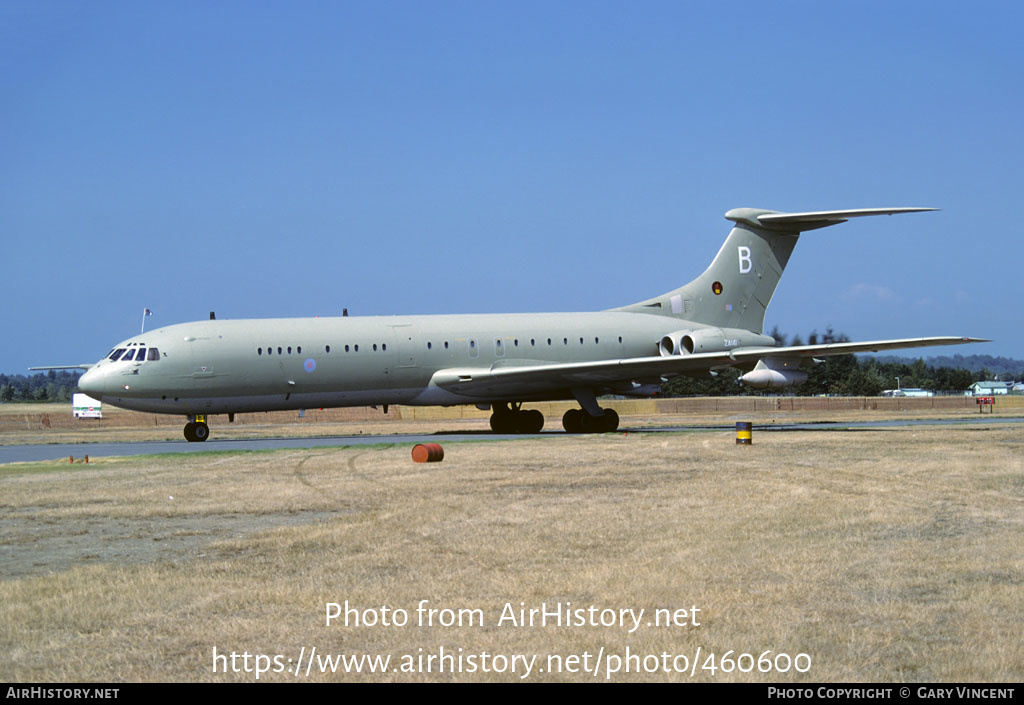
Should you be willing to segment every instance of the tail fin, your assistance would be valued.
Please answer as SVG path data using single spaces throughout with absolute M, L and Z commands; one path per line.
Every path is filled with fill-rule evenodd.
M 690 283 L 657 297 L 615 310 L 648 313 L 673 317 L 700 325 L 739 329 L 762 333 L 765 313 L 801 232 L 838 224 L 855 217 L 935 210 L 928 208 L 896 208 L 788 213 L 748 208 L 737 208 L 727 212 L 724 217 L 736 223 L 722 247 L 706 271 Z

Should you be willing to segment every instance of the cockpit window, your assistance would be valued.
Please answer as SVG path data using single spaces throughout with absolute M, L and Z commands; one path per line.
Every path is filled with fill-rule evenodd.
M 121 361 L 131 361 L 134 357 L 136 349 L 132 348 L 133 349 L 128 349 L 124 356 L 121 359 Z
M 136 361 L 139 362 L 146 360 L 146 348 L 139 348 L 136 357 Z
M 126 350 L 123 348 L 118 348 L 113 351 L 109 356 L 109 360 L 113 361 L 117 361 L 124 352 Z
M 160 359 L 160 354 L 158 348 L 149 348 L 148 352 L 147 361 L 156 361 Z

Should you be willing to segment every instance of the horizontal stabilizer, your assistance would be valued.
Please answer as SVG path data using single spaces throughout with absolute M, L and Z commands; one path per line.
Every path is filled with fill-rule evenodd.
M 39 366 L 29 367 L 28 369 L 32 371 L 46 371 L 51 370 L 76 369 L 89 370 L 94 364 L 79 364 L 77 365 L 67 365 L 45 366 Z
M 746 208 L 733 209 L 726 213 L 725 217 L 730 220 L 747 223 L 759 227 L 790 232 L 801 232 L 820 228 L 845 222 L 850 218 L 881 215 L 888 215 L 939 210 L 935 208 L 911 207 L 900 207 L 896 208 L 876 208 L 786 213 Z

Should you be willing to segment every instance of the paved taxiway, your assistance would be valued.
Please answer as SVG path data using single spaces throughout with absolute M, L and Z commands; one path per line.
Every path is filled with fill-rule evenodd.
M 16 445 L 0 446 L 0 464 L 18 462 L 34 462 L 65 459 L 72 455 L 79 461 L 84 454 L 94 457 L 129 456 L 175 453 L 221 451 L 244 451 L 278 449 L 353 446 L 384 443 L 414 444 L 428 442 L 440 443 L 476 440 L 503 440 L 552 437 L 564 435 L 562 430 L 534 434 L 450 433 L 267 438 L 259 439 L 212 439 L 203 443 L 190 443 L 184 440 L 170 441 Z M 902 420 L 775 424 L 755 424 L 754 431 L 760 432 L 835 430 L 850 430 L 921 425 L 994 425 L 1024 423 L 1024 417 L 982 417 L 977 418 Z M 698 432 L 734 430 L 735 424 L 703 426 L 689 425 L 660 427 L 620 428 L 618 433 L 639 432 Z

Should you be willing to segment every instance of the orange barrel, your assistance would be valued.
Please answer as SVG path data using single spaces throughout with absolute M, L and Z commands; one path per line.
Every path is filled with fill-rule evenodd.
M 418 463 L 431 462 L 439 462 L 443 460 L 444 456 L 444 452 L 441 445 L 434 443 L 429 443 L 425 444 L 418 444 L 413 447 L 412 452 L 412 457 L 413 461 Z
M 752 445 L 752 422 L 736 422 L 736 434 L 737 432 L 736 443 L 739 445 Z

